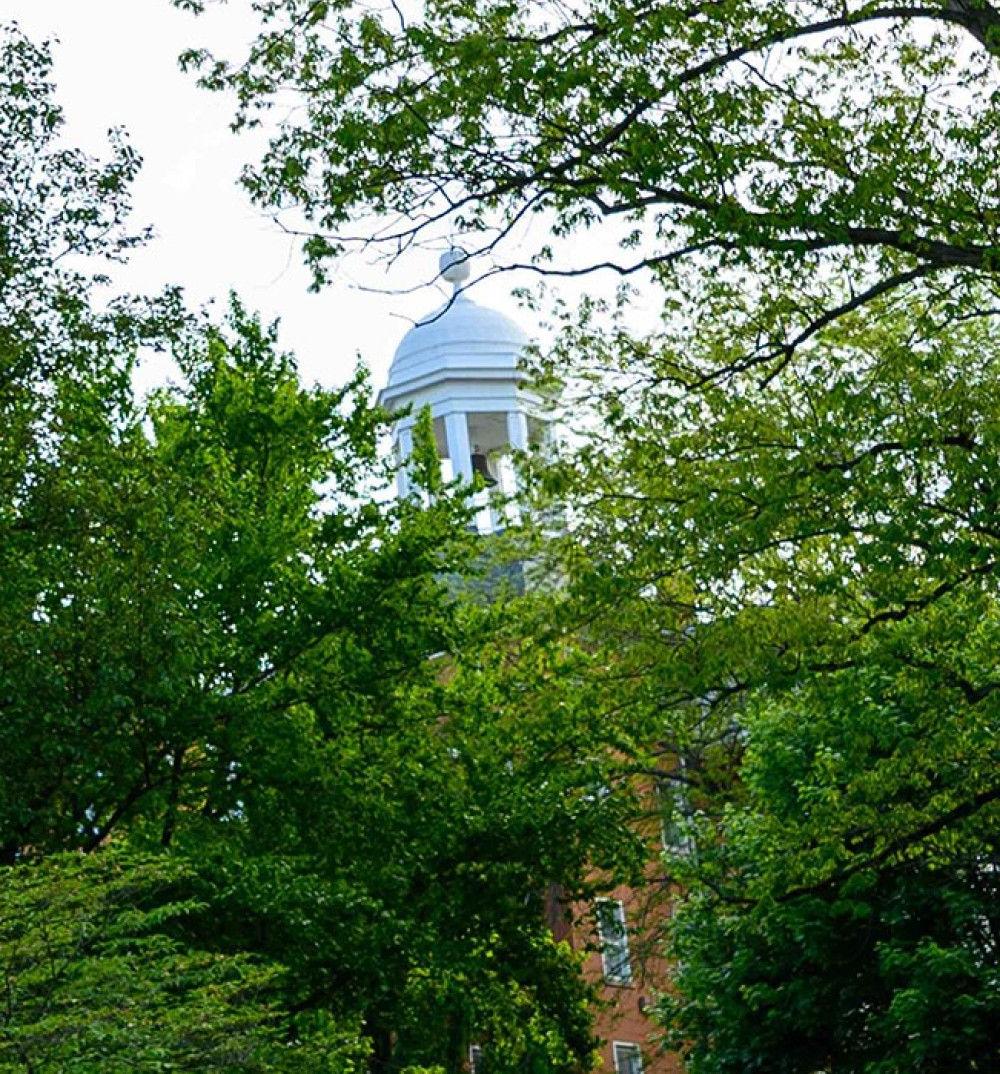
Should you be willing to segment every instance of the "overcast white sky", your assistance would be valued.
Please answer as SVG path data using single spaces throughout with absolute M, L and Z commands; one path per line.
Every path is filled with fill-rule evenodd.
M 0 21 L 17 21 L 32 38 L 55 37 L 55 78 L 67 121 L 66 140 L 100 155 L 110 126 L 125 126 L 146 163 L 135 188 L 135 221 L 154 224 L 158 237 L 117 273 L 116 282 L 124 290 L 152 293 L 167 283 L 183 283 L 192 301 L 223 300 L 231 288 L 268 318 L 281 317 L 283 344 L 297 353 L 304 379 L 334 385 L 346 380 L 360 352 L 381 385 L 396 343 L 409 324 L 440 303 L 432 288 L 413 295 L 366 294 L 351 282 L 402 289 L 430 276 L 429 266 L 411 261 L 386 278 L 381 270 L 354 261 L 343 267 L 338 281 L 318 295 L 307 293 L 308 280 L 295 245 L 251 205 L 236 180 L 242 163 L 253 154 L 253 143 L 228 131 L 231 107 L 226 98 L 196 88 L 193 77 L 180 73 L 176 57 L 186 47 L 203 44 L 229 54 L 251 38 L 255 23 L 238 0 L 196 18 L 176 10 L 165 0 L 0 0 Z M 509 295 L 514 279 L 489 279 L 476 289 L 475 298 L 526 319 Z M 152 367 L 141 377 L 144 384 L 162 378 L 164 369 Z

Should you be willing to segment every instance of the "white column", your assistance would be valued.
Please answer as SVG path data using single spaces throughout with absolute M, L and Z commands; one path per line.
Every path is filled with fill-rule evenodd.
M 529 445 L 527 417 L 523 410 L 508 411 L 506 416 L 508 441 L 512 451 L 527 451 Z M 516 525 L 520 522 L 520 509 L 516 500 L 518 485 L 516 468 L 513 458 L 509 456 L 504 460 L 508 487 L 503 490 L 511 498 L 507 503 L 505 509 L 506 516 L 509 522 Z
M 471 483 L 473 476 L 471 457 L 471 448 L 469 436 L 467 416 L 463 411 L 458 413 L 450 413 L 445 416 L 446 438 L 454 476 Z
M 409 493 L 409 461 L 412 454 L 413 441 L 411 425 L 398 428 L 397 440 L 396 444 L 398 455 L 397 486 L 399 498 L 403 500 Z
M 526 451 L 529 447 L 527 417 L 523 410 L 507 411 L 507 426 L 508 440 L 512 448 L 517 451 Z

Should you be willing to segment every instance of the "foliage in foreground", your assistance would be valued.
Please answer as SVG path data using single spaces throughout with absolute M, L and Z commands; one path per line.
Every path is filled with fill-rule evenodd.
M 123 227 L 137 157 L 124 151 L 106 167 L 60 148 L 47 53 L 11 29 L 2 33 L 0 156 L 18 161 L 21 201 L 0 197 L 4 252 L 0 293 L 0 399 L 9 432 L 0 443 L 0 847 L 5 870 L 0 950 L 11 1003 L 0 1011 L 3 1060 L 11 1070 L 216 1069 L 343 1069 L 353 1061 L 375 1070 L 460 1070 L 474 1036 L 496 1069 L 576 1070 L 592 1062 L 592 1018 L 576 955 L 550 937 L 541 902 L 551 884 L 582 896 L 589 892 L 588 862 L 597 858 L 622 874 L 635 867 L 638 849 L 615 822 L 617 806 L 595 799 L 608 751 L 581 698 L 552 701 L 533 688 L 573 654 L 524 636 L 512 605 L 476 606 L 460 583 L 478 568 L 463 494 L 436 481 L 433 443 L 421 444 L 415 481 L 428 496 L 394 503 L 378 448 L 388 418 L 371 404 L 363 373 L 338 392 L 304 385 L 276 335 L 234 300 L 222 321 L 188 315 L 175 293 L 158 303 L 106 302 L 92 258 L 121 256 L 132 242 Z M 178 382 L 139 401 L 130 382 L 143 342 L 167 349 L 179 368 Z
M 127 855 L 111 850 L 97 855 L 58 855 L 39 863 L 8 868 L 0 892 L 0 965 L 5 999 L 0 1031 L 0 1071 L 148 1071 L 275 1071 L 346 1072 L 364 1067 L 365 1051 L 354 1032 L 337 1032 L 330 1021 L 308 1014 L 291 1017 L 284 999 L 286 969 L 279 964 L 243 952 L 227 950 L 189 867 L 176 857 Z
M 664 998 L 662 1012 L 674 1045 L 687 1051 L 691 1071 L 854 1072 L 896 1074 L 912 1071 L 989 1071 L 995 1062 L 1000 999 L 998 958 L 1000 875 L 998 791 L 993 774 L 975 772 L 976 765 L 995 763 L 996 718 L 965 710 L 942 713 L 928 684 L 884 667 L 845 671 L 753 708 L 745 718 L 749 752 L 741 770 L 747 801 L 727 811 L 715 834 L 725 846 L 705 840 L 704 860 L 690 872 L 690 892 L 675 920 L 672 941 L 677 992 Z
M 632 765 L 673 787 L 683 845 L 668 863 L 684 894 L 671 925 L 675 983 L 661 1009 L 671 1043 L 685 1052 L 693 1072 L 983 1071 L 997 1048 L 996 988 L 1000 950 L 996 902 L 1000 692 L 995 659 L 1000 623 L 997 486 L 1000 344 L 995 323 L 979 317 L 951 326 L 900 299 L 832 325 L 808 353 L 762 383 L 753 369 L 719 384 L 703 379 L 734 341 L 727 329 L 690 339 L 667 331 L 638 350 L 596 326 L 568 331 L 563 346 L 631 386 L 627 393 L 590 395 L 596 409 L 592 441 L 540 477 L 551 494 L 573 508 L 573 531 L 553 549 L 571 576 L 570 591 L 605 646 L 600 659 L 617 672 L 607 684 L 607 704 L 625 708 L 634 727 Z M 557 350 L 546 373 L 566 368 Z
M 304 251 L 317 274 L 354 240 L 402 246 L 457 229 L 504 265 L 529 213 L 553 222 L 557 238 L 532 252 L 538 272 L 574 273 L 605 264 L 626 276 L 640 269 L 663 299 L 664 331 L 638 338 L 626 317 L 602 331 L 592 303 L 568 322 L 541 376 L 567 385 L 566 417 L 580 426 L 579 449 L 540 477 L 543 507 L 565 509 L 573 530 L 550 548 L 570 602 L 557 608 L 559 628 L 586 636 L 591 657 L 575 673 L 593 686 L 594 710 L 613 728 L 627 775 L 661 781 L 695 845 L 670 864 L 689 892 L 673 933 L 680 991 L 662 1010 L 696 1071 L 980 1071 L 997 1044 L 992 998 L 999 952 L 995 919 L 998 561 L 997 130 L 1000 11 L 988 0 L 889 7 L 870 2 L 777 4 L 746 0 L 707 4 L 430 2 L 415 9 L 290 0 L 258 4 L 262 33 L 248 58 L 193 56 L 207 85 L 239 93 L 237 124 L 254 123 L 291 83 L 307 106 L 277 132 L 246 183 L 261 205 L 302 209 L 313 226 Z M 357 215 L 389 211 L 392 222 L 358 229 Z M 575 240 L 590 230 L 604 240 L 598 259 Z
M 681 290 L 703 297 L 726 277 L 754 297 L 756 333 L 746 338 L 738 360 L 770 366 L 842 313 L 898 289 L 946 290 L 966 308 L 978 300 L 963 282 L 995 277 L 1000 265 L 996 177 L 1000 11 L 991 0 L 931 0 L 919 5 L 885 5 L 873 0 L 713 0 L 688 4 L 625 0 L 513 3 L 508 0 L 428 0 L 422 4 L 373 6 L 351 0 L 253 0 L 261 32 L 244 55 L 188 54 L 207 86 L 235 94 L 238 126 L 267 122 L 269 109 L 292 88 L 304 105 L 274 130 L 269 147 L 244 178 L 249 192 L 268 211 L 300 210 L 308 223 L 304 252 L 320 281 L 339 252 L 359 247 L 394 250 L 457 232 L 501 267 L 529 260 L 539 273 L 574 274 L 605 266 L 628 276 L 645 268 L 669 296 Z M 536 214 L 555 235 L 538 244 L 522 225 Z M 594 242 L 560 241 L 590 232 Z M 201 7 L 199 0 L 173 0 L 186 8 Z M 721 295 L 715 316 L 727 317 Z
M 598 438 L 543 477 L 543 492 L 571 507 L 572 538 L 551 546 L 568 591 L 551 636 L 585 635 L 582 652 L 525 644 L 523 694 L 510 693 L 508 668 L 438 589 L 443 531 L 417 511 L 414 530 L 352 529 L 327 566 L 341 572 L 324 599 L 354 594 L 332 634 L 304 615 L 306 647 L 258 680 L 245 670 L 271 654 L 267 626 L 289 598 L 267 605 L 289 546 L 264 527 L 265 557 L 241 558 L 217 608 L 198 581 L 179 604 L 186 612 L 207 598 L 208 645 L 176 679 L 200 703 L 196 716 L 161 698 L 181 747 L 157 758 L 168 777 L 103 815 L 138 838 L 206 852 L 221 831 L 240 859 L 214 862 L 232 915 L 264 953 L 288 957 L 312 1004 L 364 1020 L 374 1063 L 457 1064 L 469 1018 L 498 1003 L 496 1061 L 566 1067 L 586 1056 L 584 1007 L 565 962 L 523 911 L 554 876 L 579 889 L 581 862 L 623 854 L 609 835 L 631 803 L 584 790 L 609 782 L 602 750 L 611 739 L 626 771 L 678 789 L 679 827 L 694 838 L 670 864 L 690 893 L 673 930 L 681 990 L 663 1012 L 696 1070 L 980 1071 L 996 1042 L 990 995 L 995 983 L 997 496 L 995 93 L 997 11 L 986 1 L 886 11 L 872 5 L 714 3 L 693 13 L 670 5 L 592 4 L 578 21 L 561 5 L 427 4 L 424 20 L 338 17 L 354 4 L 258 4 L 269 26 L 249 65 L 207 69 L 208 82 L 240 90 L 247 119 L 289 75 L 308 98 L 304 126 L 287 125 L 251 184 L 260 201 L 312 210 L 318 233 L 306 250 L 321 273 L 344 221 L 373 204 L 399 211 L 404 241 L 441 222 L 502 233 L 528 209 L 552 210 L 566 233 L 611 217 L 636 224 L 624 245 L 666 288 L 667 331 L 655 338 L 569 329 L 545 374 L 590 377 Z M 218 416 L 231 362 L 207 374 L 208 394 L 183 402 L 222 451 L 208 451 L 257 550 L 253 497 L 277 504 L 268 524 L 280 538 L 287 501 L 261 493 L 262 456 Z M 88 804 L 39 780 L 12 815 L 36 832 L 94 838 Z M 476 655 L 450 690 L 396 641 L 427 613 L 432 624 L 420 644 Z M 529 667 L 566 676 L 570 706 L 530 687 Z M 372 532 L 391 535 L 373 558 L 338 555 Z M 407 585 L 391 586 L 414 546 L 430 557 Z M 8 632 L 33 620 L 39 588 L 27 587 Z M 93 726 L 75 691 L 65 720 Z M 124 690 L 123 713 L 143 712 L 144 692 Z M 205 549 L 239 545 L 208 526 Z M 104 768 L 92 766 L 88 786 L 101 793 Z M 511 1024 L 531 1029 L 504 1051 Z M 699 272 L 673 271 L 694 254 Z

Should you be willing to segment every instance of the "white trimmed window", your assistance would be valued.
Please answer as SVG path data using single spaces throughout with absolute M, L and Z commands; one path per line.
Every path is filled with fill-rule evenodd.
M 688 855 L 694 853 L 694 844 L 690 835 L 689 824 L 692 813 L 690 801 L 683 790 L 666 782 L 661 782 L 656 789 L 660 811 L 660 832 L 663 849 L 668 853 Z
M 625 1042 L 613 1042 L 613 1055 L 614 1067 L 616 1074 L 643 1074 L 643 1067 L 641 1049 L 637 1044 Z
M 633 980 L 624 906 L 620 900 L 602 899 L 596 903 L 596 924 L 602 959 L 604 977 L 607 982 L 614 984 L 630 984 Z
M 470 1074 L 477 1074 L 481 1069 L 482 1048 L 478 1045 L 474 1044 L 469 1047 L 469 1066 Z

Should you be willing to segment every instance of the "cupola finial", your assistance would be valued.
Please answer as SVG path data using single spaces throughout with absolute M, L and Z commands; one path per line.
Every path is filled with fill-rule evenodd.
M 458 292 L 463 284 L 470 276 L 469 254 L 460 247 L 451 247 L 440 256 L 439 263 L 440 274 L 442 278 L 453 285 L 454 290 Z

